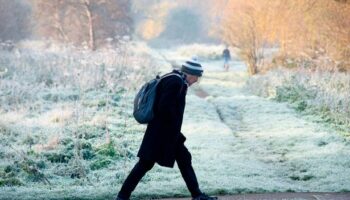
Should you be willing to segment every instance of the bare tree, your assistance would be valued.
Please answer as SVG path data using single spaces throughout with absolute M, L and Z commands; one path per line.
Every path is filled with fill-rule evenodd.
M 106 38 L 114 38 L 117 36 L 130 35 L 133 30 L 132 20 L 130 12 L 130 1 L 126 0 L 54 0 L 50 1 L 42 0 L 32 0 L 34 11 L 33 19 L 38 22 L 37 25 L 36 34 L 43 37 L 52 39 L 60 42 L 71 43 L 78 45 L 82 45 L 85 41 L 92 51 L 106 43 Z
M 248 71 L 250 75 L 255 75 L 258 71 L 258 66 L 263 56 L 263 51 L 264 45 L 268 39 L 267 29 L 269 29 L 267 21 L 269 20 L 267 16 L 265 16 L 265 10 L 268 6 L 266 2 L 258 1 L 245 1 L 247 2 L 236 0 L 238 1 L 230 1 L 228 4 L 227 13 L 223 22 L 222 37 L 225 42 L 230 45 L 236 47 L 240 49 L 240 54 L 241 58 L 245 61 L 248 67 Z
M 96 47 L 95 42 L 94 27 L 93 18 L 93 14 L 92 7 L 90 1 L 91 0 L 82 0 L 82 2 L 84 6 L 85 11 L 88 21 L 88 25 L 89 41 L 89 45 L 92 50 L 95 50 Z

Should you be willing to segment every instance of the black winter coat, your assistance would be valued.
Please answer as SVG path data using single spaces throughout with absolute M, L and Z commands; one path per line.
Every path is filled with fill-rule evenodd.
M 181 132 L 183 117 L 185 106 L 185 100 L 188 86 L 185 81 L 174 75 L 165 78 L 161 80 L 157 87 L 156 100 L 155 98 L 154 110 L 155 116 L 148 124 L 141 146 L 137 156 L 143 159 L 157 162 L 159 165 L 172 168 L 174 166 L 175 160 L 176 147 L 185 142 L 186 138 Z M 174 70 L 173 72 L 181 75 L 181 72 Z

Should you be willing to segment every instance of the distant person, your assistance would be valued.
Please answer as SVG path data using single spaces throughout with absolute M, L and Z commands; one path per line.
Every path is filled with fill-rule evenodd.
M 227 45 L 223 51 L 222 55 L 224 60 L 224 67 L 225 71 L 228 71 L 229 69 L 229 62 L 231 59 L 230 51 L 229 50 Z
M 155 116 L 148 124 L 141 146 L 138 153 L 139 160 L 130 173 L 123 184 L 120 191 L 117 196 L 116 200 L 128 200 L 139 182 L 146 173 L 153 168 L 156 162 L 161 166 L 173 168 L 176 161 L 187 187 L 191 194 L 193 200 L 214 200 L 218 198 L 211 197 L 201 192 L 192 164 L 192 158 L 190 153 L 184 144 L 186 137 L 180 132 L 182 124 L 185 105 L 185 100 L 188 87 L 199 80 L 197 79 L 202 76 L 203 70 L 201 65 L 195 58 L 183 64 L 180 71 L 174 70 L 161 80 L 156 89 L 156 97 L 153 109 Z

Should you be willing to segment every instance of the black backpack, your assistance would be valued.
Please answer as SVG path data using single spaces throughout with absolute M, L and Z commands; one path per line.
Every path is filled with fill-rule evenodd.
M 184 80 L 184 76 L 176 73 L 175 72 L 171 72 L 161 77 L 158 75 L 153 79 L 144 84 L 136 95 L 134 100 L 134 104 L 133 115 L 137 122 L 141 124 L 146 124 L 152 120 L 154 116 L 153 108 L 156 97 L 156 93 L 157 87 L 161 80 L 164 78 L 171 76 L 176 76 Z

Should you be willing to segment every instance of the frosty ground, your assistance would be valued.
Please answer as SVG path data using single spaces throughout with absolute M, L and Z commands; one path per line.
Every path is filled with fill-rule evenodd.
M 192 153 L 194 165 L 202 190 L 210 194 L 221 194 L 275 192 L 341 192 L 350 190 L 350 160 L 348 156 L 350 152 L 350 142 L 335 132 L 315 123 L 291 109 L 288 105 L 250 95 L 241 90 L 247 77 L 241 62 L 233 61 L 230 72 L 223 72 L 220 62 L 204 62 L 205 73 L 199 85 L 193 87 L 188 94 L 184 122 L 182 130 L 187 138 L 186 144 Z M 157 167 L 146 176 L 149 181 L 145 184 L 141 183 L 135 191 L 135 195 L 143 196 L 148 194 L 171 195 L 178 196 L 189 195 L 178 170 L 162 169 Z M 203 92 L 207 94 L 203 96 Z
M 299 114 L 285 104 L 251 95 L 243 90 L 245 83 L 248 78 L 243 63 L 238 60 L 232 60 L 230 72 L 223 72 L 221 60 L 203 62 L 205 72 L 200 84 L 192 86 L 187 95 L 187 101 L 182 131 L 187 138 L 186 145 L 192 154 L 192 161 L 202 190 L 207 193 L 216 195 L 225 194 L 279 192 L 337 192 L 350 191 L 350 142 L 345 138 L 334 131 L 314 122 L 306 117 Z M 122 182 L 137 161 L 135 157 L 110 165 L 104 170 L 94 172 L 89 176 L 93 183 L 81 185 L 59 179 L 59 183 L 52 187 L 34 184 L 29 187 L 1 187 L 0 199 L 77 199 L 112 199 L 118 191 Z M 142 180 L 133 194 L 133 198 L 144 199 L 163 197 L 186 197 L 190 196 L 178 169 L 163 168 L 156 165 Z M 132 142 L 131 154 L 136 154 L 137 148 L 141 141 L 144 127 L 136 124 L 131 118 L 125 121 L 126 127 L 131 134 L 119 133 L 117 139 L 124 138 Z M 171 71 L 168 61 L 163 58 L 185 59 L 180 57 L 172 51 L 159 51 L 152 54 L 163 67 L 162 72 Z M 112 124 L 116 116 L 114 112 L 110 119 L 112 131 L 122 124 Z M 125 108 L 130 114 L 132 104 Z
M 350 160 L 348 156 L 350 152 L 350 142 L 335 132 L 298 114 L 286 104 L 280 103 L 250 95 L 241 90 L 247 77 L 239 60 L 232 63 L 230 72 L 223 72 L 220 62 L 208 62 L 204 64 L 205 74 L 199 85 L 195 86 L 188 95 L 183 127 L 183 131 L 187 138 L 186 143 L 193 155 L 193 164 L 203 190 L 211 194 L 256 193 L 263 192 L 339 192 L 350 190 Z M 174 176 L 167 175 L 164 184 L 160 177 L 160 168 L 151 172 L 149 176 L 151 181 L 146 184 L 141 184 L 134 194 L 141 194 L 149 193 L 150 185 L 160 189 L 160 194 L 173 193 L 177 195 L 185 194 L 186 188 L 177 170 L 165 170 Z M 201 98 L 196 94 L 204 92 L 208 95 Z

